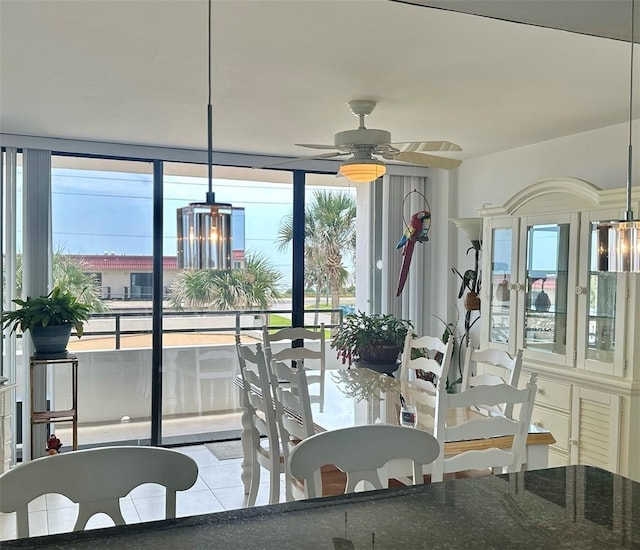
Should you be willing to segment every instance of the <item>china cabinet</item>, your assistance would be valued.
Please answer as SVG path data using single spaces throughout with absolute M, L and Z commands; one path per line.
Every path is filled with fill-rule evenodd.
M 640 309 L 640 288 L 637 275 L 600 272 L 599 266 L 606 249 L 599 245 L 598 221 L 622 218 L 625 190 L 602 190 L 589 183 L 572 178 L 550 178 L 533 183 L 509 198 L 503 206 L 483 207 L 484 237 L 483 276 L 481 346 L 503 349 L 511 353 L 523 348 L 522 381 L 526 381 L 530 372 L 538 373 L 538 393 L 532 421 L 550 430 L 557 441 L 550 452 L 550 465 L 587 464 L 602 467 L 638 480 L 640 476 L 640 446 L 636 423 L 640 409 L 640 325 L 634 320 Z

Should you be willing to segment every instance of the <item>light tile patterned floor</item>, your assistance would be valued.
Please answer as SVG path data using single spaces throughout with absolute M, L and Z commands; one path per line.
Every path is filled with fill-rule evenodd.
M 219 460 L 203 445 L 176 448 L 191 457 L 198 463 L 199 475 L 196 484 L 187 491 L 177 494 L 177 516 L 187 516 L 240 508 L 244 505 L 244 492 L 240 477 L 241 469 L 241 459 Z M 33 536 L 71 531 L 77 516 L 77 507 L 66 498 L 60 495 L 47 495 L 34 500 L 29 506 L 31 534 Z M 148 484 L 135 489 L 120 502 L 125 522 L 130 523 L 162 519 L 164 515 L 164 489 L 160 486 Z M 16 538 L 15 518 L 13 514 L 0 514 L 0 540 Z M 269 477 L 267 470 L 262 470 L 261 483 L 256 505 L 268 504 Z M 87 528 L 97 528 L 113 525 L 112 521 L 105 515 L 96 515 L 90 521 Z M 281 501 L 284 501 L 284 483 L 281 483 Z

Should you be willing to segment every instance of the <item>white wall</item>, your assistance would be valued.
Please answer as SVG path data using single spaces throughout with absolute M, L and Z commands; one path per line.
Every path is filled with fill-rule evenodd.
M 465 161 L 459 169 L 458 204 L 457 217 L 478 216 L 477 210 L 485 204 L 496 205 L 502 204 L 517 191 L 538 179 L 555 176 L 570 176 L 588 181 L 602 188 L 621 188 L 626 185 L 627 163 L 628 123 L 560 138 L 537 144 Z M 634 162 L 634 185 L 640 185 L 640 162 L 636 151 Z M 634 129 L 634 141 L 640 150 L 640 123 L 636 121 Z

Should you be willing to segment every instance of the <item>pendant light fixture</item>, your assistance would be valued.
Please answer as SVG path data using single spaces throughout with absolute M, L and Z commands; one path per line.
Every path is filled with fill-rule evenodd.
M 216 203 L 214 194 L 212 190 L 213 176 L 213 119 L 211 97 L 211 36 L 212 0 L 208 1 L 208 100 L 207 109 L 208 153 L 208 190 L 204 203 L 192 203 L 187 206 L 177 210 L 177 259 L 178 267 L 184 269 L 231 269 L 231 226 L 232 204 Z
M 628 164 L 627 168 L 626 197 L 626 209 L 624 219 L 599 224 L 597 233 L 598 237 L 598 265 L 600 271 L 640 273 L 640 219 L 634 219 L 634 214 L 631 207 L 632 171 L 633 160 L 632 151 L 633 105 L 635 26 L 635 0 L 631 0 L 631 36 L 630 69 L 629 125 Z

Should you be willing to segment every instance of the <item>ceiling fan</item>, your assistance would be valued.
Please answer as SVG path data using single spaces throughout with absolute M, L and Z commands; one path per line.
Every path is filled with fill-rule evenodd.
M 364 120 L 375 108 L 377 102 L 370 100 L 354 100 L 347 103 L 352 113 L 359 118 L 359 127 L 354 130 L 347 130 L 335 134 L 334 145 L 310 144 L 295 144 L 299 146 L 315 149 L 331 149 L 335 151 L 308 157 L 302 157 L 289 162 L 305 159 L 321 159 L 352 155 L 350 159 L 345 160 L 340 168 L 339 173 L 352 181 L 361 182 L 369 182 L 383 175 L 386 170 L 385 163 L 374 156 L 379 156 L 385 160 L 400 161 L 412 164 L 447 170 L 453 169 L 461 165 L 461 160 L 426 154 L 425 151 L 462 151 L 461 147 L 448 141 L 392 142 L 390 132 L 378 129 L 369 129 L 365 127 Z

